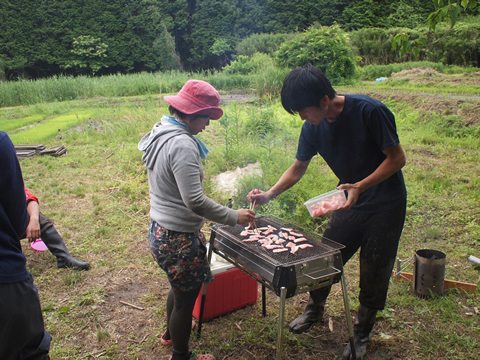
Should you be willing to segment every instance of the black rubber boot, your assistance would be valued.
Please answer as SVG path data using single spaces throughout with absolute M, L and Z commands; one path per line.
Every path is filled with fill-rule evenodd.
M 71 256 L 62 238 L 53 225 L 51 226 L 41 232 L 41 237 L 43 241 L 52 254 L 57 258 L 57 268 L 72 268 L 76 270 L 88 270 L 90 267 L 90 263 L 77 260 Z
M 376 319 L 377 310 L 370 309 L 360 304 L 354 326 L 354 342 L 356 355 L 356 359 L 361 359 L 365 356 L 366 352 L 367 344 Z M 351 349 L 350 342 L 346 347 L 344 351 L 342 356 L 344 360 L 352 359 Z
M 323 320 L 324 311 L 326 300 L 328 293 L 326 295 L 315 291 L 311 291 L 309 299 L 303 314 L 295 319 L 289 324 L 289 328 L 292 333 L 300 334 L 309 330 L 314 323 L 318 322 Z

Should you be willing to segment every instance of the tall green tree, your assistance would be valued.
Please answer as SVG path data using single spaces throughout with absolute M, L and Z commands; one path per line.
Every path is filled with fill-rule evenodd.
M 138 1 L 128 0 L 68 0 L 64 1 L 20 0 L 0 0 L 2 27 L 0 34 L 0 58 L 10 76 L 40 77 L 62 72 L 73 73 L 83 73 L 86 68 L 74 67 L 65 67 L 79 59 L 78 55 L 71 51 L 78 36 L 91 36 L 109 47 L 98 73 L 150 71 L 161 69 L 160 60 L 163 54 L 162 46 L 157 46 L 165 36 L 165 26 L 169 32 L 173 30 L 173 22 L 168 13 L 171 3 L 159 0 L 142 0 Z
M 264 32 L 262 19 L 266 16 L 266 9 L 260 5 L 260 1 L 254 0 L 204 0 L 196 2 L 195 10 L 191 18 L 192 23 L 191 34 L 192 41 L 190 51 L 190 56 L 187 61 L 190 68 L 210 68 L 225 66 L 225 57 L 230 58 L 236 44 L 243 38 L 251 34 L 258 32 Z M 220 53 L 219 50 L 221 44 L 222 51 Z
M 180 57 L 177 52 L 175 46 L 175 40 L 169 32 L 164 22 L 162 22 L 163 27 L 163 31 L 161 35 L 154 41 L 152 50 L 156 53 L 158 53 L 158 66 L 160 71 L 177 70 L 183 70 L 183 66 L 181 62 Z
M 238 44 L 255 34 L 292 34 L 306 30 L 315 22 L 324 26 L 336 24 L 347 30 L 369 27 L 387 28 L 394 26 L 414 27 L 419 18 L 431 16 L 429 21 L 433 25 L 440 21 L 455 22 L 461 12 L 473 13 L 479 0 L 257 0 L 58 0 L 54 1 L 36 0 L 0 0 L 0 66 L 7 79 L 44 77 L 62 73 L 71 74 L 88 74 L 93 72 L 92 66 L 79 66 L 87 62 L 76 45 L 80 36 L 87 36 L 105 46 L 101 56 L 90 54 L 89 62 L 96 68 L 95 75 L 176 69 L 195 70 L 218 68 L 233 58 Z M 410 46 L 417 39 L 407 38 L 408 33 L 400 40 L 401 47 Z
M 385 24 L 380 17 L 377 16 L 378 9 L 377 11 L 374 5 L 373 0 L 361 0 L 359 1 L 351 2 L 344 10 L 342 13 L 342 21 L 343 27 L 349 30 L 353 30 L 366 27 L 383 27 Z
M 70 64 L 66 65 L 66 67 L 77 67 L 91 70 L 93 74 L 94 74 L 104 66 L 103 61 L 106 56 L 108 46 L 101 42 L 100 38 L 94 38 L 88 35 L 89 36 L 79 36 L 73 43 L 73 48 L 71 51 L 75 57 Z

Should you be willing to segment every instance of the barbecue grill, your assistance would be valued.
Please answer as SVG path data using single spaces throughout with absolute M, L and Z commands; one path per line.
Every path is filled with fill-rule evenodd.
M 289 251 L 276 253 L 263 247 L 257 242 L 243 242 L 244 237 L 239 234 L 246 228 L 241 225 L 230 226 L 217 224 L 211 227 L 211 234 L 208 258 L 211 259 L 212 251 L 226 260 L 230 262 L 262 284 L 262 294 L 263 316 L 266 316 L 265 288 L 271 289 L 280 299 L 280 308 L 278 328 L 277 351 L 277 360 L 281 360 L 282 354 L 283 328 L 283 319 L 285 300 L 295 295 L 331 285 L 341 280 L 351 347 L 354 353 L 353 334 L 346 285 L 343 272 L 343 264 L 340 251 L 344 246 L 326 238 L 271 215 L 267 216 L 262 215 L 256 217 L 255 226 L 259 228 L 271 226 L 280 231 L 281 228 L 288 228 L 297 233 L 301 233 L 306 240 L 303 244 L 308 244 L 312 246 L 299 250 L 293 254 Z M 200 337 L 204 304 L 207 287 L 204 283 L 198 331 Z

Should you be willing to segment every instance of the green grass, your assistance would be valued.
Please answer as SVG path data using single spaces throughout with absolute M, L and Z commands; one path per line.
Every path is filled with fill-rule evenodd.
M 392 89 L 395 91 L 407 91 L 413 93 L 431 92 L 440 93 L 446 94 L 455 93 L 459 95 L 476 95 L 480 94 L 480 85 L 468 86 L 463 85 L 465 84 L 446 84 L 441 82 L 429 83 L 415 83 L 407 79 L 398 80 L 394 79 L 389 80 L 385 81 L 375 84 L 377 89 Z
M 92 114 L 92 112 L 88 110 L 83 111 L 79 111 L 73 114 L 68 114 L 56 117 L 38 125 L 19 132 L 14 133 L 10 137 L 14 144 L 37 144 L 55 136 L 59 134 L 59 132 L 67 130 L 74 126 L 79 124 L 88 120 Z
M 0 82 L 0 108 L 22 105 L 47 104 L 72 100 L 79 101 L 94 97 L 124 97 L 142 95 L 152 95 L 162 93 L 177 93 L 186 81 L 193 78 L 208 81 L 219 90 L 246 89 L 250 87 L 251 80 L 249 76 L 241 75 L 225 75 L 220 72 L 191 73 L 172 71 L 163 73 L 142 73 L 125 75 L 119 74 L 100 77 L 73 76 L 59 76 L 33 81 L 24 79 L 16 81 Z
M 159 345 L 158 339 L 164 331 L 165 301 L 169 288 L 165 276 L 151 256 L 146 239 L 149 218 L 150 202 L 147 174 L 136 146 L 139 140 L 167 110 L 164 101 L 160 107 L 158 94 L 145 96 L 95 98 L 0 109 L 0 118 L 10 121 L 36 115 L 45 117 L 41 125 L 48 124 L 55 131 L 41 141 L 48 147 L 63 143 L 69 150 L 67 155 L 59 158 L 39 156 L 21 161 L 25 183 L 40 199 L 41 210 L 54 220 L 70 251 L 77 259 L 91 261 L 92 269 L 81 273 L 66 269 L 57 270 L 55 258 L 49 253 L 33 253 L 26 242 L 22 242 L 29 269 L 39 290 L 46 327 L 53 337 L 51 358 L 83 359 L 96 356 L 102 359 L 145 359 L 168 358 L 170 350 Z M 477 122 L 465 127 L 461 113 L 454 118 L 400 98 L 405 93 L 394 88 L 385 93 L 374 84 L 367 83 L 360 86 L 337 89 L 345 94 L 358 91 L 382 93 L 396 117 L 399 136 L 407 156 L 404 174 L 408 192 L 407 217 L 398 252 L 399 258 L 411 265 L 415 250 L 431 248 L 447 254 L 446 279 L 480 284 L 480 274 L 467 261 L 469 254 L 479 257 L 480 239 L 480 146 Z M 479 294 L 446 289 L 444 297 L 428 300 L 418 299 L 411 291 L 411 284 L 392 279 L 385 311 L 381 312 L 368 348 L 369 358 L 436 359 L 475 359 L 479 354 L 480 315 L 475 315 L 475 308 L 480 309 Z M 214 121 L 200 136 L 212 151 L 204 163 L 206 193 L 217 201 L 226 204 L 230 195 L 217 191 L 212 180 L 219 173 L 259 160 L 264 172 L 264 177 L 249 177 L 241 181 L 239 194 L 234 197 L 234 209 L 246 205 L 245 195 L 252 187 L 269 189 L 294 160 L 302 120 L 286 113 L 279 102 L 253 99 L 248 103 L 223 104 L 226 116 L 220 121 Z M 275 357 L 279 298 L 267 290 L 267 318 L 261 317 L 261 300 L 253 306 L 205 323 L 201 338 L 191 337 L 192 348 L 202 353 L 211 352 L 218 358 L 245 359 L 266 359 Z M 327 304 L 325 325 L 319 324 L 307 334 L 295 335 L 284 329 L 284 359 L 338 359 L 348 338 L 341 289 L 336 283 Z M 337 180 L 321 158 L 315 156 L 301 182 L 266 206 L 257 208 L 257 214 L 273 214 L 313 231 L 322 232 L 329 217 L 311 218 L 303 204 L 306 199 L 335 188 Z M 358 257 L 354 256 L 345 269 L 351 309 L 358 307 Z M 297 316 L 305 307 L 306 293 L 287 299 L 285 322 Z M 61 141 L 56 137 L 57 117 L 77 121 L 75 113 L 84 119 L 63 132 Z M 121 304 L 120 300 L 143 307 L 140 311 Z M 26 137 L 20 141 L 34 143 L 39 140 Z M 11 128 L 12 137 L 22 132 Z M 328 329 L 330 318 L 334 331 Z
M 0 119 L 0 130 L 3 131 L 7 132 L 40 122 L 45 119 L 45 115 L 35 115 L 33 116 L 29 116 L 24 118 L 16 119 Z

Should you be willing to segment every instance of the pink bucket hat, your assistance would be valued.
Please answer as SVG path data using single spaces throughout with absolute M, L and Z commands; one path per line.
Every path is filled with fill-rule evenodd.
M 188 80 L 176 96 L 165 96 L 164 100 L 174 108 L 185 114 L 208 115 L 210 116 L 212 120 L 217 120 L 223 116 L 223 110 L 219 107 L 220 101 L 220 95 L 214 87 L 205 81 L 197 80 Z

